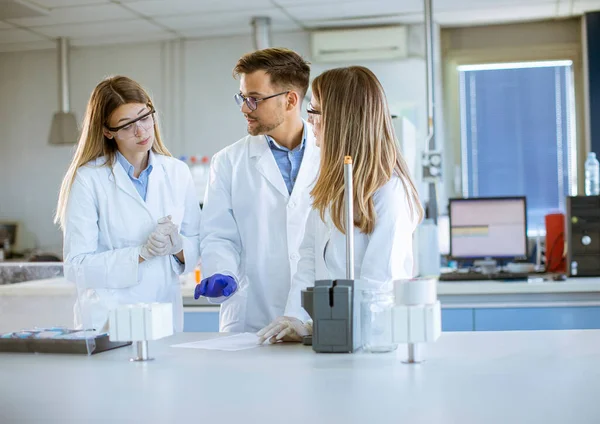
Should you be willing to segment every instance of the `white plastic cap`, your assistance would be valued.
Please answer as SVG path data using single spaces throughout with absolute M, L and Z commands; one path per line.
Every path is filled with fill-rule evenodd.
M 415 279 L 396 280 L 394 283 L 395 305 L 428 305 L 435 304 L 437 300 L 437 279 L 433 278 L 413 278 Z

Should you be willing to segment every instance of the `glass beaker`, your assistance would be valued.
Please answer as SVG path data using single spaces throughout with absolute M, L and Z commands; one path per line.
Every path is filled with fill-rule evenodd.
M 397 344 L 393 340 L 393 309 L 395 304 L 393 291 L 364 290 L 362 295 L 361 308 L 361 330 L 362 346 L 364 351 L 374 353 L 389 352 L 397 349 Z

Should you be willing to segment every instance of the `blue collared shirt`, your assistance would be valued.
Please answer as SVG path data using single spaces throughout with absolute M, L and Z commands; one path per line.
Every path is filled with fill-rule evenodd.
M 130 164 L 126 158 L 117 150 L 117 159 L 124 169 L 132 182 L 137 191 L 143 200 L 146 201 L 147 192 L 148 186 L 149 176 L 153 169 L 154 155 L 152 151 L 149 152 L 149 156 L 148 163 L 147 167 L 141 173 L 137 179 L 134 175 L 134 166 Z
M 279 168 L 289 193 L 291 194 L 301 165 L 304 154 L 306 142 L 306 133 L 307 129 L 305 123 L 303 123 L 303 134 L 301 144 L 292 150 L 282 146 L 269 136 L 265 136 Z

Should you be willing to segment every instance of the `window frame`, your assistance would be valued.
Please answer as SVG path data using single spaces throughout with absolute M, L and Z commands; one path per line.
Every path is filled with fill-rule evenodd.
M 463 191 L 462 142 L 461 132 L 459 66 L 468 65 L 481 65 L 498 63 L 552 61 L 570 60 L 572 64 L 574 92 L 575 126 L 575 148 L 577 152 L 576 165 L 574 178 L 577 182 L 577 193 L 582 193 L 584 182 L 582 177 L 585 159 L 589 148 L 589 141 L 585 131 L 584 78 L 583 63 L 580 44 L 571 43 L 545 45 L 529 45 L 521 47 L 505 47 L 489 49 L 476 49 L 448 50 L 444 52 L 443 71 L 444 91 L 444 139 L 453 141 L 447 143 L 444 152 L 445 169 L 454 171 L 451 173 L 446 170 L 446 175 L 454 175 L 455 179 L 447 178 L 445 182 L 445 190 L 449 197 L 458 197 L 463 195 Z
M 462 196 L 466 198 L 472 190 L 478 192 L 478 178 L 474 177 L 479 174 L 476 163 L 472 163 L 473 169 L 468 168 L 470 153 L 467 144 L 469 139 L 467 127 L 465 128 L 467 119 L 465 107 L 461 102 L 466 101 L 466 87 L 465 72 L 476 71 L 486 71 L 544 68 L 554 68 L 556 85 L 557 68 L 562 67 L 560 73 L 564 73 L 566 86 L 565 90 L 566 94 L 564 101 L 567 109 L 566 140 L 562 138 L 562 131 L 556 142 L 557 160 L 555 164 L 557 168 L 557 179 L 558 209 L 565 211 L 566 205 L 566 195 L 572 195 L 577 193 L 578 174 L 577 169 L 577 147 L 576 116 L 574 100 L 574 77 L 573 62 L 569 60 L 554 61 L 504 62 L 500 64 L 476 65 L 467 65 L 458 67 L 460 78 L 460 85 L 461 141 Z M 562 102 L 560 93 L 556 92 L 555 97 L 555 102 Z M 566 164 L 562 161 L 565 154 L 567 159 Z M 565 173 L 567 178 L 567 185 L 564 184 Z M 550 210 L 557 210 L 553 206 Z M 557 126 L 562 124 L 558 121 Z

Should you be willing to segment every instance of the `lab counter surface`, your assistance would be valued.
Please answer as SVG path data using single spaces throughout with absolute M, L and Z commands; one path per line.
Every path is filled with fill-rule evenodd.
M 457 424 L 560 423 L 597 424 L 600 420 L 600 330 L 572 330 L 566 331 L 444 333 L 437 342 L 427 346 L 426 361 L 418 365 L 405 365 L 405 346 L 387 354 L 316 354 L 308 347 L 297 344 L 275 345 L 233 352 L 172 348 L 173 344 L 220 336 L 207 333 L 183 333 L 150 343 L 149 350 L 155 361 L 143 363 L 128 362 L 133 350 L 128 347 L 89 356 L 0 353 L 0 423 L 78 423 L 82 422 L 149 423 L 201 422 L 210 423 L 361 423 L 448 423 Z

